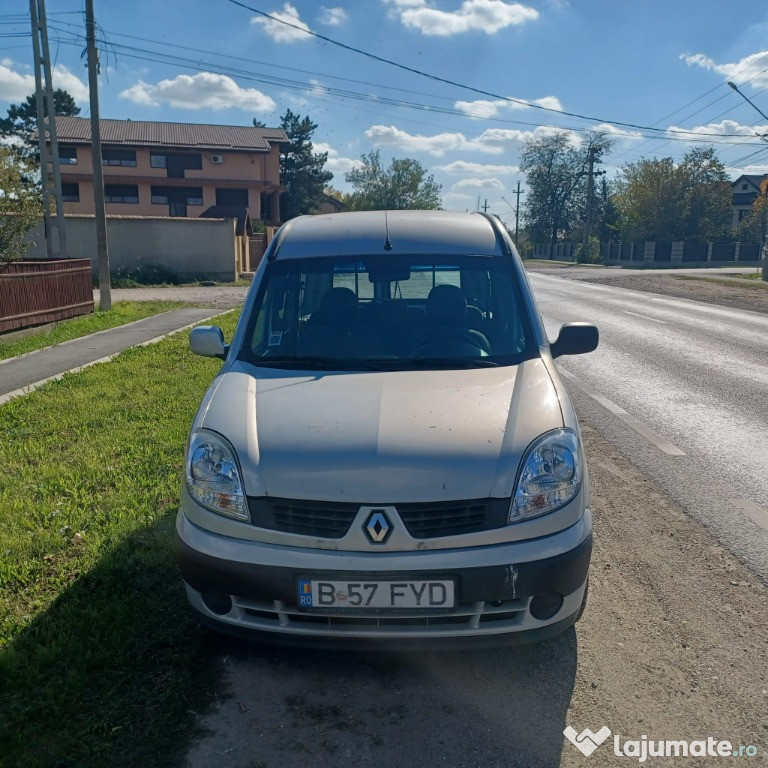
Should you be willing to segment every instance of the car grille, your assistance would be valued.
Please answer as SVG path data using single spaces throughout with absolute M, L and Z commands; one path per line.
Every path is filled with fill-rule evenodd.
M 424 503 L 393 504 L 409 533 L 415 539 L 437 538 L 460 535 L 501 527 L 506 524 L 509 501 L 504 499 L 481 499 Z M 362 504 L 251 497 L 248 502 L 253 524 L 263 528 L 301 535 L 337 539 L 346 535 Z
M 415 615 L 393 613 L 328 613 L 303 611 L 293 604 L 277 601 L 255 600 L 233 595 L 233 608 L 229 615 L 239 624 L 263 631 L 276 630 L 284 633 L 342 637 L 346 635 L 358 637 L 418 637 L 493 634 L 521 629 L 530 616 L 527 610 L 530 598 L 502 601 L 459 604 L 449 613 Z
M 410 535 L 415 538 L 433 538 L 464 534 L 478 531 L 484 529 L 491 506 L 491 499 L 474 501 L 463 501 L 422 504 L 407 504 L 397 505 L 397 510 Z
M 249 498 L 249 509 L 252 521 L 257 526 L 289 533 L 335 539 L 342 538 L 347 532 L 359 509 L 359 504 L 324 502 L 301 500 Z

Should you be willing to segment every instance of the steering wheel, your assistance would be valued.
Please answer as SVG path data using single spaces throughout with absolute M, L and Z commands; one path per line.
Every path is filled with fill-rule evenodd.
M 479 333 L 475 336 L 463 329 L 456 329 L 456 331 L 448 331 L 439 333 L 420 343 L 412 353 L 414 357 L 487 357 L 490 353 L 490 346 Z

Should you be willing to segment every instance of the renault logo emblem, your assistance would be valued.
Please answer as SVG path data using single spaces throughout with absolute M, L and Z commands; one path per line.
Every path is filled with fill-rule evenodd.
M 388 539 L 393 529 L 393 527 L 387 516 L 383 510 L 373 510 L 368 519 L 364 527 L 367 536 L 371 543 L 376 544 L 384 544 Z

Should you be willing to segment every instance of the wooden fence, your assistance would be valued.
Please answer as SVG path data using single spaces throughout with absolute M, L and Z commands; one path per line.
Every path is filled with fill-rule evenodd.
M 0 263 L 0 332 L 15 330 L 89 313 L 94 309 L 90 259 L 63 259 Z

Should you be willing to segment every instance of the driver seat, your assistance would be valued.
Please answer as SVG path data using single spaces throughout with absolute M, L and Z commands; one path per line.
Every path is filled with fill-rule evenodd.
M 426 302 L 426 313 L 427 327 L 420 329 L 413 334 L 410 341 L 410 350 L 414 351 L 431 340 L 446 337 L 471 343 L 490 354 L 491 346 L 485 335 L 469 327 L 467 319 L 467 301 L 461 289 L 455 285 L 443 284 L 435 286 L 431 289 Z

